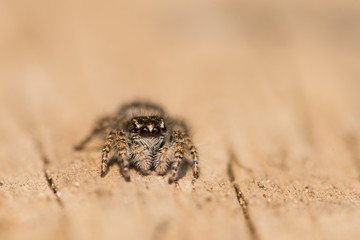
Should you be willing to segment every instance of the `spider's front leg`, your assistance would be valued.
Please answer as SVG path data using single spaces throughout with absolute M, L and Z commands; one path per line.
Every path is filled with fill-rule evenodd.
M 126 143 L 125 134 L 124 130 L 119 130 L 121 131 L 115 130 L 115 131 L 116 152 L 116 153 L 119 165 L 120 165 L 120 171 L 124 177 L 126 181 L 130 181 L 129 168 L 129 162 L 127 158 L 127 154 Z
M 180 131 L 175 131 L 174 135 L 175 147 L 174 159 L 171 165 L 171 175 L 168 181 L 171 183 L 175 181 L 177 177 L 178 170 L 180 165 L 183 160 L 184 156 L 184 133 Z
M 108 159 L 108 155 L 112 146 L 116 135 L 115 130 L 112 130 L 109 134 L 106 139 L 106 141 L 103 147 L 102 152 L 101 169 L 101 177 L 104 177 L 108 171 L 108 167 L 109 163 Z

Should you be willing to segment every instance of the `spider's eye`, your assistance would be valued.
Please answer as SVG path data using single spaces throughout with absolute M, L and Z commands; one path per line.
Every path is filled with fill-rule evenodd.
M 143 135 L 147 135 L 149 133 L 149 129 L 145 127 L 141 129 L 140 133 Z
M 152 129 L 152 133 L 158 133 L 159 131 L 159 129 L 155 127 L 155 128 Z
M 160 129 L 165 132 L 166 131 L 166 127 L 165 126 Z

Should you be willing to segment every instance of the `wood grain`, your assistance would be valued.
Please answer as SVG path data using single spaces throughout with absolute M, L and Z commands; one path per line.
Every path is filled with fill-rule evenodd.
M 0 107 L 1 111 L 0 134 L 0 239 L 287 239 L 360 239 L 360 209 L 360 48 L 360 5 L 349 1 L 328 2 L 294 1 L 287 3 L 280 1 L 153 1 L 122 2 L 108 0 L 101 3 L 77 0 L 68 2 L 29 1 L 1 1 L 0 6 Z M 130 171 L 132 182 L 125 182 L 115 164 L 105 178 L 100 178 L 100 158 L 102 139 L 97 139 L 79 153 L 72 149 L 90 130 L 97 118 L 115 111 L 120 105 L 136 99 L 145 99 L 162 104 L 171 114 L 185 119 L 191 127 L 200 155 L 201 176 L 197 181 L 192 178 L 191 169 L 183 169 L 181 178 L 177 184 L 168 185 L 166 176 L 143 176 L 134 170 Z

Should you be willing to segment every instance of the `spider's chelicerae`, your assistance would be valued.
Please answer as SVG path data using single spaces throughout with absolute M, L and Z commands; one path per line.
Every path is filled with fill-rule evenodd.
M 155 170 L 158 175 L 165 175 L 171 168 L 171 175 L 169 179 L 169 184 L 176 180 L 179 167 L 186 159 L 192 158 L 193 177 L 198 178 L 199 174 L 198 159 L 198 155 L 196 149 L 189 136 L 188 130 L 184 122 L 168 116 L 162 108 L 154 104 L 143 102 L 135 102 L 121 107 L 117 114 L 108 116 L 100 119 L 89 136 L 82 141 L 76 148 L 78 150 L 83 148 L 94 136 L 105 132 L 108 134 L 102 150 L 101 167 L 101 177 L 105 176 L 109 167 L 109 152 L 113 153 L 112 159 L 116 159 L 119 164 L 121 173 L 128 182 L 130 180 L 129 167 L 133 166 L 146 175 L 149 170 Z

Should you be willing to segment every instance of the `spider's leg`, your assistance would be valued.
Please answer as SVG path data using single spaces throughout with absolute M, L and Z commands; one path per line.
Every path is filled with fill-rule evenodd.
M 177 177 L 177 173 L 180 165 L 183 160 L 184 156 L 184 133 L 181 131 L 175 131 L 174 135 L 175 145 L 175 150 L 174 159 L 171 165 L 171 171 L 172 169 L 171 175 L 169 179 L 169 183 L 171 183 L 175 181 Z
M 192 154 L 193 162 L 192 168 L 193 170 L 193 176 L 196 178 L 198 178 L 200 172 L 198 164 L 198 154 L 196 148 L 193 144 L 190 138 L 188 137 L 186 137 L 185 140 L 185 142 L 187 146 L 190 150 L 191 156 Z
M 165 174 L 168 169 L 169 162 L 167 156 L 169 149 L 165 144 L 159 151 L 154 162 L 154 166 L 155 170 L 159 176 Z
M 106 116 L 97 121 L 96 125 L 95 126 L 89 135 L 82 141 L 77 145 L 73 148 L 76 150 L 80 150 L 84 148 L 87 143 L 91 141 L 91 139 L 99 134 L 109 128 L 110 125 L 114 123 L 115 120 L 116 122 L 116 117 Z
M 112 130 L 109 134 L 106 139 L 106 141 L 102 150 L 101 170 L 101 177 L 104 177 L 106 174 L 108 170 L 108 166 L 109 162 L 108 159 L 108 155 L 110 151 L 112 145 L 114 141 L 116 134 L 114 130 Z
M 126 181 L 130 181 L 129 168 L 129 162 L 127 158 L 127 152 L 126 145 L 125 134 L 124 130 L 117 131 L 116 129 L 115 134 L 116 148 L 117 152 L 118 160 L 120 166 L 120 170 L 124 177 Z

